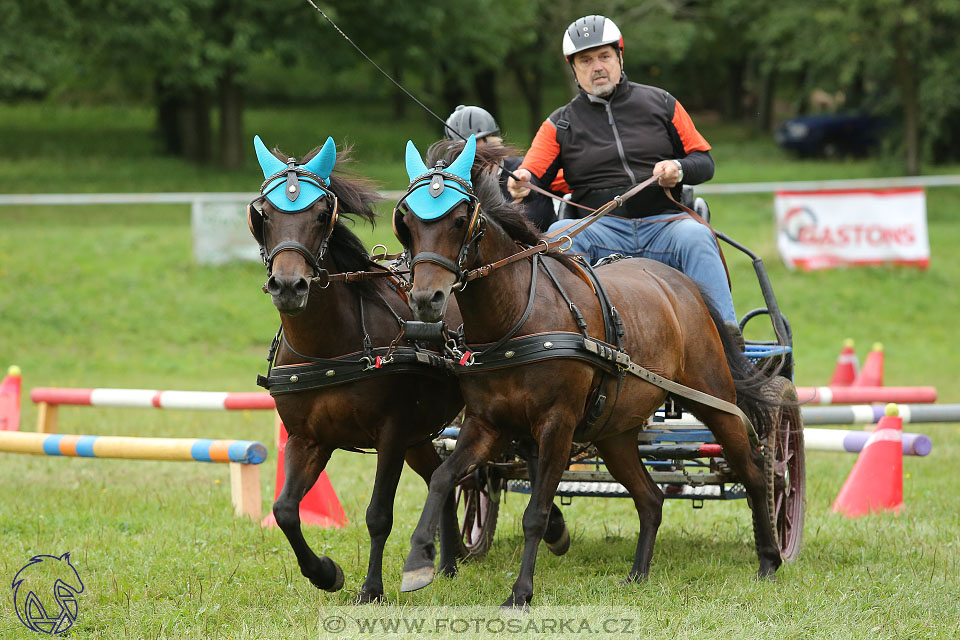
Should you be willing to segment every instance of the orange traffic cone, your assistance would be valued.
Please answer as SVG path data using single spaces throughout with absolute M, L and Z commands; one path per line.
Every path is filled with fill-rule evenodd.
M 302 524 L 309 524 L 318 525 L 324 528 L 339 528 L 347 525 L 348 520 L 328 477 L 324 470 L 320 475 L 314 486 L 306 493 L 299 506 L 299 513 Z M 284 466 L 284 452 L 288 436 L 285 428 L 278 418 L 277 450 L 278 451 L 276 480 L 275 499 L 279 495 L 285 481 Z M 272 511 L 260 522 L 262 527 L 276 527 L 277 523 Z
M 866 358 L 863 367 L 851 386 L 862 387 L 883 387 L 884 361 L 884 355 L 882 343 L 876 342 L 873 346 L 871 351 Z
M 842 513 L 850 519 L 880 511 L 899 511 L 903 506 L 902 441 L 902 424 L 897 405 L 891 403 L 886 406 L 885 414 L 864 446 L 854 466 L 832 506 L 833 513 Z
M 21 378 L 21 369 L 14 365 L 8 368 L 7 374 L 0 385 L 0 431 L 18 431 L 20 422 Z
M 854 350 L 854 341 L 848 338 L 844 341 L 842 350 L 837 359 L 837 363 L 832 377 L 828 386 L 850 386 L 856 378 L 858 372 L 859 362 Z

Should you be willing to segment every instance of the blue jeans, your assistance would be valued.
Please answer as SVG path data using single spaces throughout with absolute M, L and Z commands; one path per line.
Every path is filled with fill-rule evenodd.
M 738 323 L 724 267 L 713 235 L 708 227 L 690 218 L 660 223 L 655 222 L 680 215 L 671 213 L 647 217 L 642 220 L 617 217 L 608 215 L 596 221 L 572 239 L 572 251 L 586 254 L 592 263 L 610 254 L 620 253 L 630 257 L 642 257 L 656 260 L 681 271 L 695 281 L 703 297 L 719 311 L 724 321 Z M 566 219 L 551 224 L 549 232 L 568 225 L 573 221 Z

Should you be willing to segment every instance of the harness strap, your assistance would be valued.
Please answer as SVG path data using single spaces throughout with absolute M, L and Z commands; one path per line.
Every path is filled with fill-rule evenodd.
M 617 363 L 621 367 L 633 375 L 642 379 L 662 389 L 680 396 L 736 416 L 741 420 L 746 428 L 752 446 L 759 446 L 759 438 L 751 421 L 741 409 L 734 404 L 723 400 L 673 381 L 650 371 L 630 360 L 628 355 L 622 352 L 611 354 L 609 348 L 593 340 L 586 339 L 583 346 L 590 352 Z
M 531 282 L 529 290 L 527 306 L 519 319 L 514 325 L 502 338 L 487 349 L 479 352 L 475 352 L 475 357 L 480 356 L 490 351 L 495 351 L 512 338 L 520 330 L 531 314 L 533 308 L 535 297 L 538 271 L 539 255 L 534 255 L 532 259 L 532 265 Z
M 391 355 L 392 361 L 377 368 L 374 358 L 388 354 L 390 347 L 381 347 L 370 350 L 370 355 L 357 359 L 335 358 L 331 359 L 311 358 L 309 363 L 277 366 L 272 368 L 267 376 L 258 375 L 256 384 L 267 389 L 272 396 L 339 385 L 369 378 L 376 375 L 413 373 L 428 374 L 445 377 L 451 374 L 452 362 L 439 354 L 406 347 L 395 348 Z

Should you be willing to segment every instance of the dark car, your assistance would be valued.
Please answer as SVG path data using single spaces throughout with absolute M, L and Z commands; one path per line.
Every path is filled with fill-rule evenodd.
M 881 131 L 887 124 L 882 118 L 862 113 L 838 113 L 796 117 L 787 121 L 775 132 L 774 138 L 778 145 L 803 157 L 837 157 L 847 155 L 862 156 L 867 154 L 879 144 Z

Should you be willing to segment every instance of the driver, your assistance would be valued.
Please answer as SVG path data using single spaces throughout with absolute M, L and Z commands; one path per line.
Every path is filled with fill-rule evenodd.
M 712 230 L 689 217 L 668 221 L 683 215 L 662 189 L 668 187 L 679 202 L 682 184 L 697 185 L 713 177 L 714 165 L 709 146 L 679 102 L 663 89 L 628 81 L 623 70 L 623 38 L 614 21 L 599 15 L 588 15 L 570 24 L 563 36 L 563 52 L 578 82 L 579 94 L 544 120 L 515 176 L 541 187 L 550 185 L 559 170 L 563 170 L 573 201 L 596 209 L 654 173 L 662 173 L 657 184 L 652 184 L 573 238 L 572 250 L 588 255 L 592 263 L 612 253 L 656 259 L 683 272 L 696 282 L 702 294 L 720 313 L 730 332 L 742 343 L 727 277 Z M 529 191 L 510 177 L 507 188 L 514 197 L 525 197 Z M 550 226 L 550 232 L 569 225 L 571 221 L 561 220 Z

